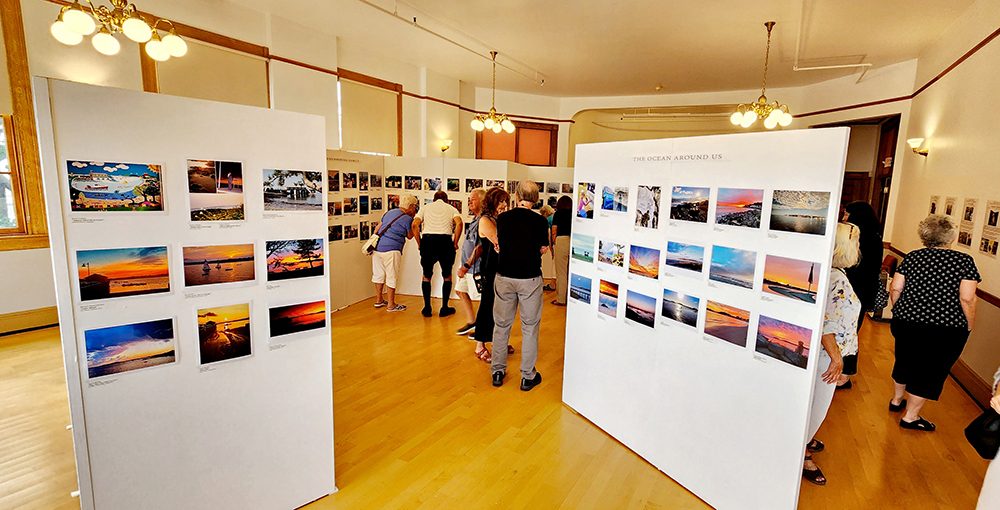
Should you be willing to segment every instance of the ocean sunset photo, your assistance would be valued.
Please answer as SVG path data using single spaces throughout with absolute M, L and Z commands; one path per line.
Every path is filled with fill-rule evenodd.
M 273 281 L 318 276 L 322 276 L 324 272 L 324 238 L 288 240 L 266 241 L 267 281 Z M 357 237 L 357 226 L 354 226 L 353 236 L 345 234 L 345 238 Z
M 649 278 L 656 279 L 659 277 L 660 256 L 660 251 L 655 249 L 640 246 L 632 244 L 630 248 L 629 269 L 630 273 Z
M 187 174 L 190 203 L 190 221 L 228 221 L 245 219 L 244 210 L 243 179 L 242 163 L 236 162 L 205 160 L 187 160 L 188 169 Z
M 237 305 L 221 306 L 201 309 L 197 310 L 200 359 L 201 365 L 247 356 L 252 353 L 250 318 L 250 304 L 235 304 Z
M 326 322 L 326 316 L 325 301 L 319 301 L 283 306 L 269 308 L 269 325 L 271 338 L 317 329 L 325 328 Z
M 820 264 L 818 263 L 771 255 L 767 255 L 765 261 L 763 284 L 763 290 L 768 293 L 799 301 L 816 304 L 818 280 L 820 276 Z
M 763 197 L 763 190 L 755 189 L 719 188 L 715 217 L 716 224 L 723 225 L 739 226 L 751 228 L 759 228 L 760 226 Z
M 667 249 L 664 261 L 665 265 L 693 272 L 700 273 L 703 271 L 704 258 L 704 247 L 696 245 L 671 241 L 667 242 Z
M 711 280 L 752 290 L 755 273 L 756 252 L 721 246 L 713 246 L 709 276 Z
M 691 327 L 696 327 L 699 310 L 700 299 L 694 296 L 687 295 L 668 289 L 664 289 L 661 307 L 661 313 L 663 317 Z
M 759 319 L 756 342 L 756 351 L 760 353 L 803 369 L 807 366 L 813 330 L 761 315 Z
M 613 318 L 617 318 L 618 302 L 619 288 L 618 284 L 610 282 L 604 280 L 600 280 L 600 287 L 598 305 L 599 312 Z
M 92 379 L 105 376 L 176 362 L 175 349 L 174 319 L 155 320 L 88 330 L 84 332 L 87 355 L 88 377 Z
M 704 187 L 696 187 L 676 186 L 672 188 L 670 218 L 673 220 L 678 220 L 705 223 L 707 222 L 709 201 L 710 188 Z
M 625 317 L 628 320 L 645 326 L 651 328 L 655 328 L 656 306 L 656 298 L 630 290 L 627 293 Z
M 167 251 L 165 246 L 155 247 L 121 248 L 77 251 L 78 282 L 81 301 L 170 292 L 170 286 Z
M 254 244 L 248 244 L 184 247 L 183 252 L 185 286 L 190 287 L 195 286 L 246 281 L 251 281 L 255 280 Z
M 741 347 L 746 347 L 749 328 L 750 312 L 731 306 L 709 300 L 706 306 L 706 314 L 704 332 L 709 335 Z

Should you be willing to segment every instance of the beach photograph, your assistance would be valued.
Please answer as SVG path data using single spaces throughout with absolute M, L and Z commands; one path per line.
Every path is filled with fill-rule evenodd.
M 78 283 L 81 301 L 134 296 L 170 292 L 170 283 L 168 265 L 167 246 L 145 247 L 87 250 L 77 250 Z
M 343 172 L 342 177 L 343 183 L 343 189 L 355 189 L 358 187 L 357 176 L 357 172 Z
M 614 187 L 604 186 L 602 192 L 602 210 L 617 212 L 626 212 L 628 200 L 628 187 Z
M 704 247 L 696 245 L 672 241 L 668 241 L 664 264 L 668 266 L 693 272 L 700 273 L 703 271 L 704 259 Z
M 402 176 L 398 175 L 390 175 L 385 178 L 385 184 L 386 188 L 402 189 Z
M 360 215 L 366 215 L 370 213 L 369 204 L 369 195 L 361 195 L 359 198 L 359 208 L 358 210 Z
M 545 193 L 552 194 L 556 194 L 560 193 L 561 188 L 560 183 L 556 182 L 547 182 L 545 188 Z
M 610 282 L 604 280 L 600 280 L 598 307 L 599 312 L 613 318 L 617 318 L 618 302 L 619 288 L 618 284 Z
M 587 304 L 591 304 L 592 284 L 592 279 L 578 274 L 570 274 L 570 281 L 569 296 L 574 299 Z
M 358 197 L 343 198 L 343 214 L 349 214 L 358 213 L 359 209 L 359 201 Z
M 571 257 L 574 259 L 590 263 L 594 262 L 594 253 L 595 241 L 594 237 L 582 234 L 573 234 L 571 244 Z
M 326 316 L 325 301 L 319 301 L 269 308 L 269 337 L 274 338 L 317 329 L 323 329 L 326 325 Z
M 568 183 L 561 183 L 561 193 L 564 194 L 571 194 L 572 192 L 572 184 Z
M 264 211 L 323 211 L 322 172 L 290 170 L 264 169 L 263 174 L 264 204 Z
M 657 186 L 638 185 L 637 196 L 635 226 L 646 228 L 657 229 L 658 227 L 661 188 Z
M 446 191 L 451 192 L 460 192 L 460 178 L 446 178 Z
M 484 179 L 466 178 L 465 181 L 465 192 L 469 193 L 476 189 L 484 187 Z
M 324 275 L 323 238 L 316 239 L 284 240 L 266 241 L 267 281 L 276 281 Z
M 339 170 L 328 170 L 328 192 L 336 192 L 340 191 L 340 175 Z
M 755 350 L 757 352 L 800 368 L 805 369 L 808 361 L 812 333 L 810 329 L 788 323 L 762 315 L 759 317 L 758 324 Z
M 578 186 L 577 215 L 578 217 L 583 218 L 592 219 L 594 212 L 595 191 L 596 185 L 593 183 L 580 182 Z
M 248 356 L 252 353 L 250 317 L 250 304 L 237 304 L 198 309 L 197 314 L 199 339 L 200 361 L 202 365 Z
M 161 165 L 128 163 L 68 160 L 67 167 L 71 212 L 98 212 L 102 211 L 133 212 L 163 211 Z
M 676 186 L 672 188 L 670 218 L 676 220 L 707 223 L 710 188 L 704 187 L 696 187 Z
M 503 189 L 504 185 L 504 181 L 495 179 L 486 179 L 484 185 L 485 189 L 487 190 L 491 188 L 496 187 Z
M 718 194 L 715 217 L 716 224 L 754 228 L 759 228 L 760 224 L 763 198 L 763 189 L 720 188 Z
M 750 312 L 710 300 L 706 303 L 706 315 L 704 333 L 741 347 L 746 347 L 749 328 Z
M 661 307 L 661 315 L 666 318 L 691 327 L 696 327 L 698 318 L 700 299 L 696 297 L 679 293 L 668 289 L 664 289 Z
M 763 288 L 764 292 L 807 303 L 816 303 L 817 295 L 818 279 L 820 275 L 820 264 L 814 262 L 782 257 L 773 255 L 766 255 L 763 280 Z
M 187 160 L 187 174 L 190 203 L 190 221 L 236 221 L 245 219 L 243 194 L 242 163 L 210 160 Z
M 772 208 L 770 220 L 770 230 L 817 235 L 824 235 L 827 227 L 827 217 L 830 205 L 830 192 L 775 190 L 772 202 Z
M 372 196 L 371 199 L 371 204 L 370 208 L 372 212 L 377 211 L 383 211 L 383 201 L 382 197 L 376 197 Z
M 428 178 L 424 178 L 423 183 L 423 189 L 426 191 L 437 191 L 441 190 L 441 177 L 430 177 Z
M 91 379 L 172 363 L 176 362 L 174 323 L 172 318 L 157 320 L 86 330 L 84 334 L 86 349 L 88 376 Z
M 371 174 L 370 177 L 370 187 L 374 189 L 377 188 L 382 188 L 382 182 L 383 180 L 381 175 Z
M 624 267 L 624 257 L 625 245 L 610 241 L 599 240 L 598 261 L 607 264 L 619 267 Z
M 411 176 L 409 175 L 404 177 L 404 188 L 408 190 L 420 190 L 421 186 L 422 178 L 419 176 Z
M 359 191 L 369 191 L 369 172 L 360 171 L 358 175 L 358 187 Z
M 359 225 L 344 225 L 344 239 L 357 239 L 359 236 Z
M 748 289 L 752 289 L 755 272 L 756 252 L 721 246 L 713 246 L 709 275 L 709 279 L 715 281 Z
M 655 328 L 656 306 L 656 298 L 639 293 L 629 289 L 627 292 L 625 316 L 626 319 L 651 328 Z
M 254 246 L 251 242 L 247 244 L 183 247 L 183 258 L 185 286 L 190 287 L 205 285 L 251 281 L 255 280 Z
M 649 278 L 657 279 L 659 275 L 660 259 L 660 251 L 656 249 L 644 247 L 633 244 L 630 246 L 629 269 L 630 273 Z
M 330 242 L 339 241 L 343 240 L 343 227 L 340 225 L 333 225 L 328 227 L 328 239 Z

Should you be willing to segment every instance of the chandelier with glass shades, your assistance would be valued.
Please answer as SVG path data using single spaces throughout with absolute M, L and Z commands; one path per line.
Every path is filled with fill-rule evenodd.
M 71 46 L 79 44 L 85 36 L 94 34 L 91 38 L 91 44 L 99 53 L 110 56 L 119 53 L 121 46 L 115 34 L 122 33 L 129 39 L 140 44 L 145 43 L 145 52 L 152 59 L 162 62 L 172 57 L 182 57 L 189 51 L 186 42 L 178 36 L 172 23 L 165 19 L 156 19 L 152 26 L 141 16 L 137 7 L 126 0 L 109 0 L 112 7 L 104 6 L 96 7 L 91 0 L 86 0 L 92 15 L 85 11 L 79 0 L 75 0 L 72 4 L 62 7 L 56 19 L 50 27 L 50 33 L 59 42 Z M 161 23 L 167 26 L 166 34 L 161 36 L 159 27 Z
M 738 105 L 737 110 L 730 117 L 731 124 L 747 128 L 751 127 L 759 119 L 764 119 L 763 124 L 766 129 L 773 129 L 778 126 L 786 127 L 791 124 L 793 118 L 787 106 L 776 101 L 770 104 L 765 94 L 771 36 L 772 30 L 776 23 L 772 21 L 764 23 L 767 31 L 767 44 L 765 54 L 764 70 L 761 94 L 755 102 Z
M 511 120 L 504 114 L 497 114 L 495 107 L 496 58 L 497 54 L 496 50 L 490 52 L 492 63 L 492 84 L 491 107 L 488 113 L 484 113 L 477 114 L 470 124 L 475 131 L 480 132 L 486 130 L 490 130 L 497 134 L 503 131 L 509 134 L 515 132 L 515 126 Z

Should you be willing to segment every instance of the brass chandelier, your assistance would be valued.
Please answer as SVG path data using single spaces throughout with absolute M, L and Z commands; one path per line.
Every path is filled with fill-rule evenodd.
M 470 124 L 472 129 L 478 132 L 486 130 L 490 130 L 498 134 L 503 131 L 509 134 L 515 132 L 515 127 L 512 121 L 504 114 L 498 114 L 495 109 L 496 71 L 496 61 L 497 51 L 490 51 L 492 63 L 492 84 L 491 107 L 488 113 L 484 114 L 483 113 L 477 114 Z
M 56 19 L 50 26 L 50 34 L 61 43 L 72 46 L 81 43 L 84 36 L 92 34 L 91 44 L 99 53 L 110 56 L 119 53 L 121 46 L 115 34 L 122 33 L 129 39 L 140 44 L 145 43 L 145 52 L 150 58 L 161 62 L 173 57 L 182 57 L 189 51 L 186 42 L 178 36 L 172 23 L 165 19 L 156 19 L 151 26 L 142 16 L 136 6 L 126 0 L 109 0 L 112 7 L 104 6 L 96 7 L 91 0 L 86 0 L 93 15 L 86 13 L 79 0 L 75 0 L 72 4 L 62 7 Z M 166 34 L 161 36 L 158 30 L 167 30 Z M 168 29 L 158 28 L 162 22 Z
M 769 103 L 765 93 L 772 30 L 776 22 L 769 21 L 764 24 L 767 31 L 767 43 L 765 55 L 763 79 L 761 94 L 755 102 L 738 105 L 737 110 L 730 117 L 731 123 L 748 129 L 759 119 L 764 119 L 763 124 L 766 129 L 773 129 L 778 126 L 785 127 L 791 124 L 793 118 L 787 106 L 776 101 Z

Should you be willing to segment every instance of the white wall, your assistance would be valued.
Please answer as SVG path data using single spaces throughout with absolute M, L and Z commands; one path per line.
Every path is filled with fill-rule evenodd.
M 0 252 L 0 289 L 0 314 L 55 306 L 55 293 L 51 258 L 47 249 L 34 249 L 32 250 L 10 251 Z

